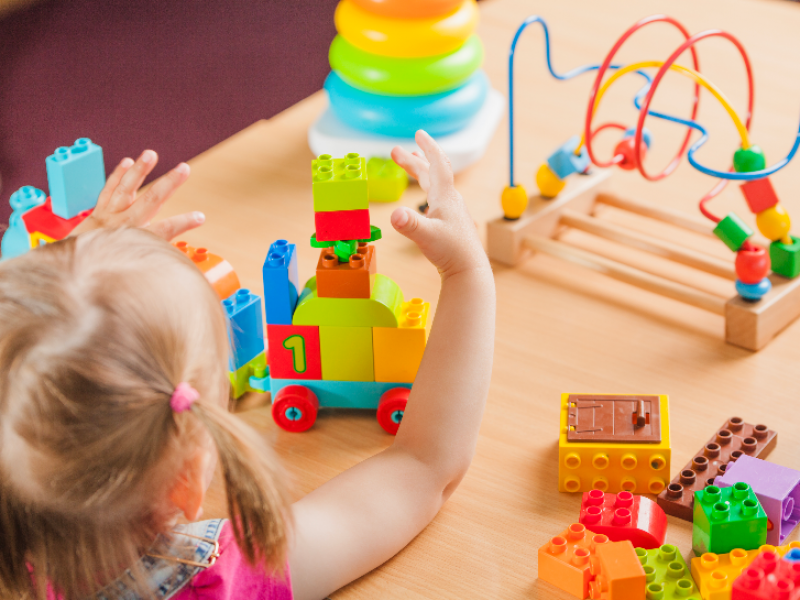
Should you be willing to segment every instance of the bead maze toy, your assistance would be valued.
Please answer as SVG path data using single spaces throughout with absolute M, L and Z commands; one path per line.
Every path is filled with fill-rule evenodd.
M 504 217 L 488 223 L 488 253 L 493 260 L 515 266 L 533 250 L 599 271 L 613 278 L 725 317 L 725 341 L 756 352 L 800 315 L 800 239 L 790 234 L 790 217 L 781 204 L 768 177 L 790 163 L 800 145 L 800 131 L 787 157 L 768 167 L 762 150 L 750 140 L 749 130 L 753 109 L 753 77 L 749 58 L 743 46 L 732 34 L 715 29 L 692 34 L 676 20 L 660 14 L 639 20 L 620 37 L 600 64 L 580 66 L 560 75 L 552 68 L 548 27 L 540 16 L 531 16 L 522 23 L 512 41 L 509 56 L 509 183 L 501 195 Z M 596 70 L 581 135 L 571 137 L 540 166 L 535 177 L 540 194 L 530 199 L 524 187 L 515 180 L 514 143 L 514 56 L 519 39 L 527 27 L 535 23 L 543 27 L 547 68 L 554 79 L 565 80 Z M 667 207 L 620 198 L 606 192 L 603 187 L 613 167 L 638 171 L 647 181 L 659 181 L 674 172 L 684 155 L 694 168 L 720 181 L 698 203 L 706 222 Z M 673 281 L 552 238 L 569 227 L 645 251 L 710 274 L 734 281 L 737 295 L 727 300 L 677 281 Z M 749 90 L 745 118 L 740 117 L 722 92 L 699 72 L 696 43 L 718 37 L 733 44 L 744 62 Z M 597 206 L 609 206 L 668 223 L 693 232 L 715 236 L 737 255 L 733 264 L 691 248 L 594 217 Z M 701 87 L 706 90 L 727 110 L 742 141 L 733 153 L 731 169 L 719 170 L 703 166 L 694 155 L 708 139 L 707 130 L 696 120 Z M 613 63 L 618 51 L 636 31 L 655 24 L 667 24 L 676 27 L 686 40 L 664 61 L 645 61 L 627 65 Z M 630 72 L 639 75 L 646 83 L 633 100 L 638 113 L 635 127 L 612 122 L 594 126 L 594 116 L 608 88 Z M 652 173 L 645 166 L 646 151 L 654 141 L 645 124 L 648 115 L 688 128 L 676 156 L 661 173 Z M 680 118 L 649 109 L 660 82 L 669 70 L 695 82 L 691 118 Z M 749 240 L 754 231 L 733 212 L 721 218 L 710 210 L 708 203 L 723 190 L 729 181 L 738 181 L 749 210 L 755 214 L 756 227 L 770 242 L 769 252 Z M 600 132 L 612 129 L 623 132 L 610 160 L 598 155 L 592 144 Z M 676 65 L 677 58 L 689 50 L 692 66 Z M 702 135 L 690 146 L 691 136 L 696 131 Z
M 316 230 L 309 243 L 320 251 L 316 272 L 301 289 L 299 282 L 296 247 L 285 240 L 277 240 L 269 248 L 263 268 L 266 343 L 261 318 L 261 298 L 242 288 L 223 301 L 231 344 L 230 379 L 235 398 L 247 391 L 270 391 L 272 398 L 272 412 L 275 422 L 286 431 L 301 432 L 313 426 L 320 407 L 376 409 L 378 422 L 385 431 L 396 434 L 427 342 L 430 305 L 417 297 L 406 302 L 398 285 L 388 277 L 377 272 L 377 249 L 371 244 L 381 238 L 381 230 L 370 224 L 368 201 L 368 170 L 365 158 L 354 152 L 337 159 L 325 154 L 312 161 L 312 188 Z
M 340 0 L 335 13 L 337 35 L 330 46 L 329 59 L 332 70 L 324 85 L 330 105 L 310 128 L 308 134 L 309 145 L 316 155 L 325 152 L 341 155 L 354 148 L 365 156 L 387 158 L 394 146 L 416 147 L 413 138 L 416 130 L 423 129 L 434 135 L 450 159 L 454 171 L 459 171 L 476 161 L 483 155 L 502 115 L 504 102 L 501 94 L 491 88 L 486 74 L 480 69 L 484 54 L 483 46 L 475 31 L 478 19 L 476 0 Z
M 87 138 L 79 138 L 71 147 L 59 147 L 45 160 L 50 196 L 32 186 L 24 186 L 10 196 L 12 211 L 8 228 L 3 235 L 0 244 L 0 259 L 12 258 L 44 244 L 63 239 L 92 212 L 106 179 L 102 148 Z

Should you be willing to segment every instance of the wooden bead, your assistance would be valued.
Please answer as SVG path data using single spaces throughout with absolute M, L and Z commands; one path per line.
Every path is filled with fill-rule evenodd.
M 554 198 L 559 194 L 566 184 L 565 181 L 561 180 L 552 170 L 547 163 L 543 163 L 540 167 L 536 175 L 536 182 L 541 195 L 546 198 Z
M 791 227 L 791 221 L 789 215 L 779 202 L 772 207 L 762 211 L 756 215 L 756 223 L 760 232 L 771 241 L 776 241 L 785 238 L 789 232 Z
M 748 250 L 740 249 L 737 253 L 735 261 L 735 266 L 737 277 L 742 283 L 749 284 L 756 284 L 766 277 L 770 268 L 770 259 L 765 249 L 759 246 L 752 246 L 753 250 Z

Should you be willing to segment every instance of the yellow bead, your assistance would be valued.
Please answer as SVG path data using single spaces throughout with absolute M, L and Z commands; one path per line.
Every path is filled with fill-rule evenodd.
M 520 185 L 514 186 L 507 186 L 503 191 L 501 198 L 501 203 L 505 218 L 511 220 L 517 220 L 525 211 L 528 204 L 528 198 L 527 193 L 524 187 Z
M 566 185 L 565 181 L 561 180 L 552 170 L 547 163 L 543 163 L 538 170 L 536 176 L 536 182 L 541 195 L 546 198 L 555 198 Z
M 777 241 L 785 238 L 790 231 L 791 223 L 789 215 L 780 204 L 777 204 L 761 212 L 756 215 L 756 223 L 760 232 L 771 241 Z

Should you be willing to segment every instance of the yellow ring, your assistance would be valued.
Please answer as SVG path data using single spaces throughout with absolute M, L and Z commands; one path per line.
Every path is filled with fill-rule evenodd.
M 340 0 L 335 12 L 335 23 L 337 31 L 352 45 L 366 52 L 384 56 L 404 58 L 415 58 L 439 55 L 454 51 L 461 46 L 474 31 L 477 25 L 478 17 L 476 0 L 465 0 L 455 11 L 440 17 L 417 19 L 397 19 L 384 17 L 366 11 L 351 0 Z

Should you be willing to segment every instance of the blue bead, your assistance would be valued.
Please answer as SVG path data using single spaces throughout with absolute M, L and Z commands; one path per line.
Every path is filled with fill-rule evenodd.
M 759 283 L 753 284 L 746 284 L 736 279 L 735 286 L 737 291 L 744 299 L 754 301 L 760 300 L 764 295 L 770 291 L 772 286 L 771 282 L 768 278 L 764 278 Z
M 573 136 L 564 144 L 553 153 L 547 160 L 548 165 L 555 174 L 562 180 L 576 172 L 582 172 L 589 166 L 590 162 L 585 146 L 582 147 L 579 155 L 574 154 L 580 140 L 579 136 Z
M 332 110 L 341 121 L 352 128 L 377 134 L 411 139 L 419 128 L 434 136 L 446 135 L 463 129 L 484 104 L 490 87 L 486 74 L 479 70 L 460 87 L 443 93 L 419 96 L 393 96 L 376 94 L 360 90 L 348 84 L 334 71 L 329 74 L 323 87 L 328 94 Z
M 644 143 L 648 150 L 650 149 L 652 136 L 650 131 L 646 128 L 643 128 L 643 134 L 642 138 Z M 623 134 L 623 139 L 634 136 L 636 132 L 636 128 L 631 128 L 626 130 Z

